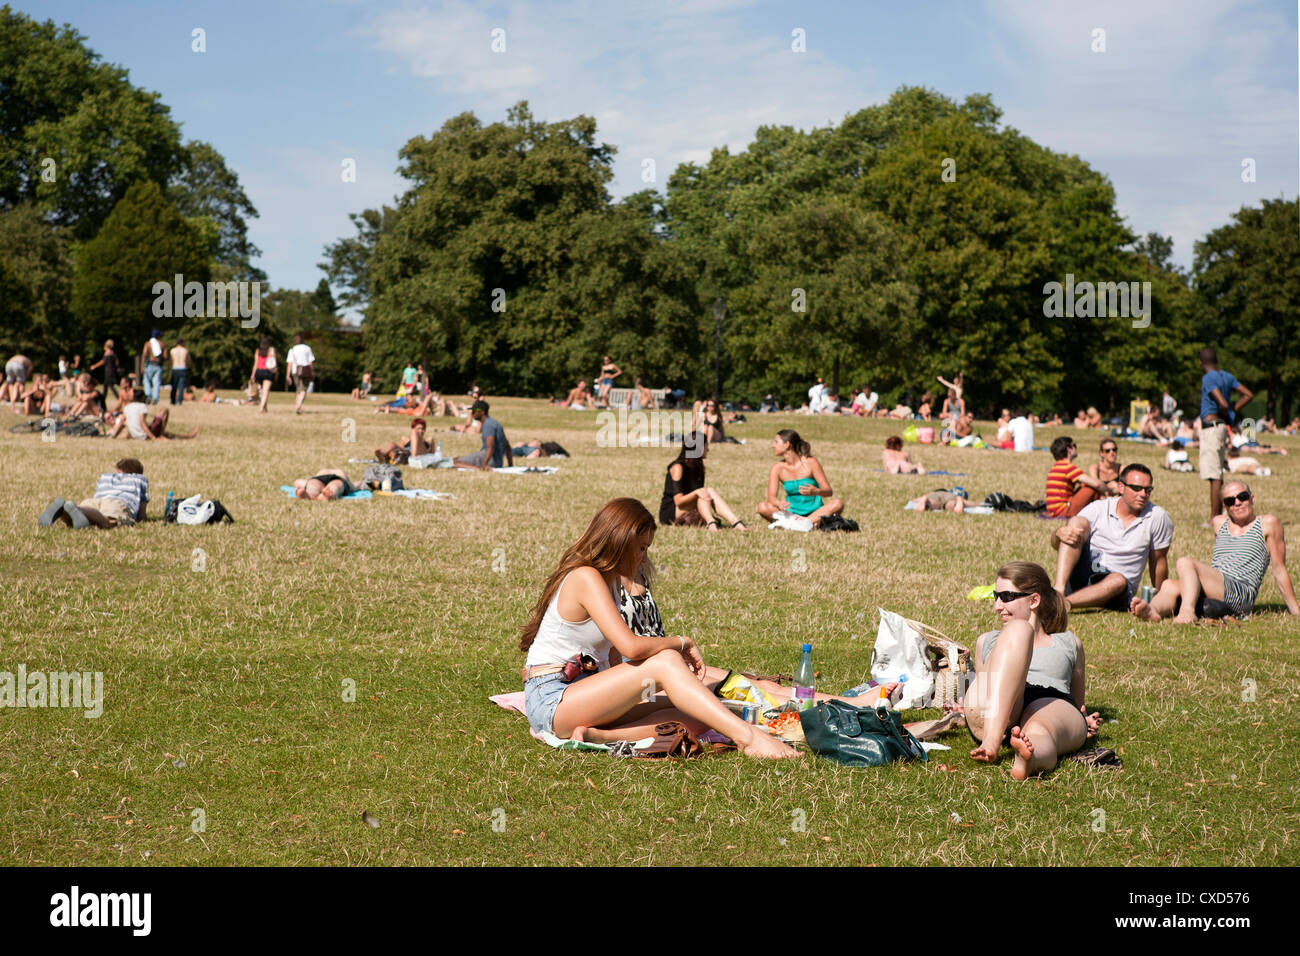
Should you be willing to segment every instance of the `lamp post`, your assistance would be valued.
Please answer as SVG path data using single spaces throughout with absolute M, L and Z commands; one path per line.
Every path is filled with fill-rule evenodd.
M 720 364 L 722 345 L 722 323 L 726 313 L 726 305 L 722 297 L 718 296 L 712 306 L 712 311 L 715 322 L 715 377 L 713 397 L 715 401 L 721 402 L 720 389 Z

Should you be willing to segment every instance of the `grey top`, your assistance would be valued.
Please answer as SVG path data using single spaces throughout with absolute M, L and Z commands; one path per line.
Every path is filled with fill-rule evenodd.
M 1056 689 L 1067 695 L 1071 693 L 1071 678 L 1077 658 L 1077 639 L 1071 631 L 1049 634 L 1050 640 L 1048 647 L 1034 647 L 1025 684 Z M 981 641 L 988 638 L 979 660 L 981 671 L 994 648 L 999 631 L 991 631 L 981 636 Z

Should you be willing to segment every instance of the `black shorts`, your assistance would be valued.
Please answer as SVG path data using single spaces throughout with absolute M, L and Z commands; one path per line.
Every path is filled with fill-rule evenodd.
M 344 496 L 352 493 L 356 490 L 348 478 L 332 474 L 320 474 L 308 480 L 316 480 L 327 486 L 330 482 L 337 481 L 342 482 L 344 487 Z
M 257 383 L 268 382 L 273 382 L 275 377 L 275 370 L 267 369 L 257 369 L 254 374 L 254 379 Z
M 1196 617 L 1208 619 L 1218 619 L 1230 616 L 1239 616 L 1225 601 L 1208 598 L 1203 591 L 1198 597 L 1195 610 Z M 1181 607 L 1181 595 L 1175 599 L 1174 614 L 1178 613 Z
M 1073 698 L 1057 689 L 1038 685 L 1026 684 L 1023 697 L 1022 714 L 1024 709 L 1034 702 L 1041 699 L 1061 699 L 1073 704 Z M 967 721 L 967 729 L 977 745 L 983 743 L 975 735 Z M 1010 744 L 1010 728 L 1008 728 L 1001 745 L 1006 746 Z

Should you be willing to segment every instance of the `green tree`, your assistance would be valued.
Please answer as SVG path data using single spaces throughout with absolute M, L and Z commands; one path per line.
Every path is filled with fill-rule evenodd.
M 100 56 L 85 46 L 83 37 L 70 27 L 58 27 L 51 21 L 40 23 L 6 6 L 0 8 L 0 171 L 0 210 L 32 202 L 55 224 L 68 227 L 79 240 L 91 238 L 132 183 L 146 178 L 165 183 L 181 164 L 180 131 L 157 95 L 132 87 L 126 70 L 100 62 Z
M 202 141 L 191 141 L 184 146 L 181 168 L 173 175 L 167 193 L 182 215 L 198 227 L 200 220 L 210 241 L 209 254 L 214 263 L 227 269 L 232 278 L 243 281 L 266 281 L 265 273 L 251 264 L 262 252 L 249 240 L 247 220 L 259 217 L 257 211 L 247 196 L 237 176 L 213 146 Z
M 73 317 L 70 304 L 73 274 L 73 263 L 65 230 L 47 223 L 33 204 L 26 204 L 0 212 L 0 267 L 21 292 L 0 295 L 7 316 L 0 324 L 0 349 L 10 353 L 22 351 L 37 362 L 51 362 L 59 354 L 80 349 L 81 335 Z
M 163 303 L 161 316 L 155 309 L 155 283 L 171 284 L 178 273 L 187 282 L 206 283 L 211 272 L 204 238 L 184 219 L 156 182 L 147 181 L 133 185 L 108 217 L 99 233 L 82 248 L 77 260 L 72 302 L 74 312 L 92 343 L 111 336 L 128 349 L 137 348 L 155 325 L 172 331 L 184 322 L 184 316 L 176 315 L 170 296 Z M 221 320 L 238 327 L 240 319 L 235 316 Z
M 1267 412 L 1282 422 L 1289 421 L 1300 384 L 1300 261 L 1300 237 L 1297 230 L 1300 208 L 1296 200 L 1264 200 L 1260 207 L 1244 207 L 1233 214 L 1231 222 L 1211 232 L 1195 246 L 1193 274 L 1196 293 L 1204 304 L 1201 344 L 1217 347 L 1221 363 L 1254 390 L 1267 389 Z

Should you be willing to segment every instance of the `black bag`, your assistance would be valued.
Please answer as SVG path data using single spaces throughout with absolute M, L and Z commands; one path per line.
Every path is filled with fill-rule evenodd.
M 835 514 L 824 517 L 818 527 L 822 531 L 835 531 L 858 532 L 860 529 L 858 524 L 855 520 L 846 518 L 839 514 Z
M 982 504 L 991 507 L 996 511 L 1001 511 L 1025 513 L 1034 513 L 1046 510 L 1045 501 L 1031 502 L 1013 499 L 1001 492 L 995 492 L 988 495 Z
M 904 728 L 899 713 L 884 708 L 874 709 L 857 707 L 838 701 L 832 700 L 819 703 L 813 708 L 799 712 L 800 720 L 807 743 L 814 754 L 850 767 L 881 766 L 899 760 L 927 759 L 924 750 L 914 736 Z
M 379 490 L 385 481 L 390 481 L 390 491 L 396 491 L 404 488 L 400 469 L 388 464 L 375 464 L 366 467 L 363 477 L 363 485 L 372 490 Z

